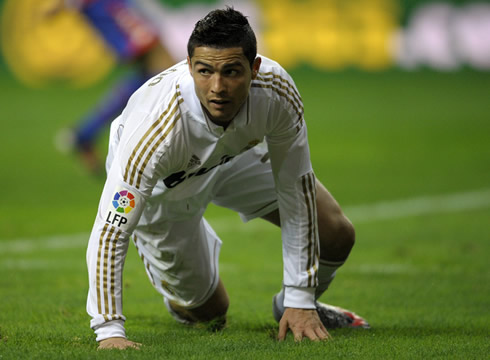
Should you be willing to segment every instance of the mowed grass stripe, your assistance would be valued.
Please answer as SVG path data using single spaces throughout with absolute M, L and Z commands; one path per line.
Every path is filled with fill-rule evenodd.
M 396 219 L 427 214 L 434 214 L 456 212 L 478 209 L 482 209 L 490 207 L 490 189 L 481 189 L 483 190 L 441 195 L 424 196 L 401 200 L 377 202 L 378 203 L 345 207 L 344 212 L 356 223 L 367 223 L 382 220 Z
M 344 211 L 354 223 L 363 223 L 429 214 L 434 214 L 456 212 L 490 208 L 490 189 L 482 189 L 482 190 L 440 195 L 425 196 L 368 204 L 349 206 L 344 207 Z M 36 251 L 40 249 L 57 250 L 85 247 L 88 241 L 89 233 L 77 233 L 79 234 L 56 235 L 47 237 L 0 240 L 0 254 L 17 253 L 27 253 Z M 210 222 L 219 232 L 235 231 L 235 225 L 226 218 L 211 218 Z M 271 225 L 261 222 L 251 222 L 243 229 L 253 231 Z

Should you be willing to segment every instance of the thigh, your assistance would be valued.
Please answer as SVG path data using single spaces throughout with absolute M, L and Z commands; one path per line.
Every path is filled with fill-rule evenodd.
M 224 169 L 220 174 L 214 190 L 213 203 L 230 209 L 238 212 L 243 221 L 248 221 L 254 218 L 262 216 L 271 212 L 277 208 L 277 197 L 275 191 L 274 182 L 270 162 L 268 159 L 267 148 L 264 146 L 258 146 L 243 154 Z
M 143 261 L 148 275 L 154 287 L 164 296 L 177 305 L 187 308 L 198 307 L 207 301 L 215 291 L 219 281 L 219 271 L 218 264 L 221 241 L 206 220 L 199 215 L 189 220 L 158 224 L 151 227 L 140 227 L 134 233 L 134 242 Z

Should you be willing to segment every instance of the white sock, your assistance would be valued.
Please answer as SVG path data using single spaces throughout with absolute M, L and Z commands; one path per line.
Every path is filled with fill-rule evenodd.
M 276 321 L 279 322 L 283 315 L 285 310 L 284 303 L 284 296 L 285 298 L 284 291 L 284 285 L 280 292 L 275 295 L 273 299 L 273 315 Z
M 322 294 L 326 291 L 333 280 L 336 274 L 336 270 L 342 265 L 343 265 L 344 261 L 338 262 L 328 261 L 320 259 L 319 264 L 318 276 L 319 284 L 316 289 L 315 296 L 315 300 L 318 300 Z
M 284 304 L 284 300 L 285 294 L 284 287 L 283 287 L 280 292 L 276 295 L 275 300 L 275 305 L 277 309 L 281 314 L 284 313 L 285 309 Z

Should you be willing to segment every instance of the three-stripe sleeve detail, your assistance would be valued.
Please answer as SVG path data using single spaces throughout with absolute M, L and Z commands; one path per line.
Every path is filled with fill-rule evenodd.
M 100 264 L 101 260 L 101 254 L 104 242 L 105 235 L 109 224 L 105 224 L 105 225 L 102 232 L 100 236 L 97 257 L 96 278 L 96 289 L 97 299 L 98 313 L 101 314 L 102 312 L 101 299 L 100 278 L 100 274 L 101 268 Z
M 287 80 L 280 76 L 271 72 L 265 73 L 259 73 L 255 80 L 253 81 L 251 86 L 254 87 L 265 88 L 270 89 L 277 93 L 280 96 L 286 99 L 288 103 L 292 106 L 294 110 L 298 115 L 298 119 L 301 124 L 303 118 L 304 110 L 301 98 L 297 90 L 294 85 Z
M 139 189 L 144 171 L 154 153 L 158 147 L 165 139 L 181 117 L 178 107 L 184 100 L 180 98 L 181 92 L 177 91 L 170 101 L 168 106 L 157 119 L 149 128 L 141 138 L 131 153 L 125 168 L 124 177 L 125 182 Z
M 106 321 L 113 320 L 122 318 L 117 313 L 117 308 L 115 292 L 116 286 L 116 259 L 117 243 L 121 235 L 122 231 L 117 229 L 113 226 L 105 224 L 99 239 L 99 245 L 97 255 L 96 280 L 96 287 L 97 305 L 98 313 L 102 315 Z
M 318 230 L 317 229 L 317 213 L 315 197 L 315 178 L 313 173 L 308 173 L 302 177 L 302 185 L 308 221 L 307 227 L 307 258 L 306 269 L 308 276 L 308 287 L 316 287 L 318 283 L 317 273 L 318 269 L 317 265 L 319 260 L 319 247 L 317 239 Z

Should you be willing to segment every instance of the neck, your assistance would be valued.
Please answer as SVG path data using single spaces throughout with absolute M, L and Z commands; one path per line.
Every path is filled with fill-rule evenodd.
M 218 126 L 220 126 L 224 128 L 224 130 L 226 130 L 233 120 L 233 118 L 228 121 L 221 121 L 217 120 L 212 117 L 204 106 L 202 106 L 203 111 L 205 112 L 206 116 L 210 122 L 211 121 L 214 124 Z

